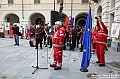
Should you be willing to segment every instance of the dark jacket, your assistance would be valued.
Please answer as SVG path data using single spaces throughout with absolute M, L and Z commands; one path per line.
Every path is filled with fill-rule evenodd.
M 19 27 L 18 26 L 14 26 L 13 28 L 12 26 L 13 34 L 19 34 Z

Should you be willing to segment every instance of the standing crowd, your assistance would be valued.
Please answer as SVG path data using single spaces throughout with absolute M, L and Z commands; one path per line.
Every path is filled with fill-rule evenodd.
M 67 29 L 60 21 L 56 21 L 55 24 L 56 25 L 48 26 L 48 24 L 43 25 L 45 24 L 43 22 L 39 22 L 35 25 L 36 24 L 31 24 L 31 25 L 28 29 L 27 25 L 24 29 L 21 25 L 21 27 L 19 27 L 16 25 L 12 26 L 11 24 L 10 27 L 10 38 L 13 38 L 14 35 L 15 44 L 13 45 L 17 46 L 15 45 L 19 46 L 19 36 L 23 39 L 25 34 L 25 38 L 28 39 L 29 39 L 29 43 L 31 47 L 37 47 L 34 49 L 38 49 L 40 47 L 41 50 L 43 48 L 43 44 L 44 44 L 46 48 L 48 44 L 50 49 L 51 48 L 53 47 L 54 51 L 54 61 L 51 65 L 50 63 L 50 67 L 54 67 L 55 70 L 60 70 L 62 66 L 62 50 L 66 50 L 67 46 L 69 47 L 69 51 L 74 51 L 76 46 L 78 49 L 79 47 L 79 51 L 82 52 L 84 47 L 83 48 L 82 41 L 82 40 L 84 32 L 84 26 L 86 25 L 82 25 L 75 27 L 70 25 L 69 24 Z M 105 56 L 104 56 L 106 48 L 107 41 L 108 31 L 106 27 L 102 21 L 101 22 L 101 17 L 99 16 L 100 17 L 96 17 L 97 23 L 93 31 L 92 32 L 92 50 L 93 54 L 95 51 L 98 59 L 99 60 L 95 63 L 99 63 L 99 66 L 105 66 Z M 40 45 L 40 46 L 37 45 L 41 44 Z M 80 44 L 82 45 L 79 45 Z

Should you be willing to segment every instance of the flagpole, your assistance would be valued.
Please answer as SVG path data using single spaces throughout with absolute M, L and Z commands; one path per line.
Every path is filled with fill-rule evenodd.
M 72 16 L 72 8 L 73 0 L 71 0 L 71 18 Z
M 89 2 L 89 9 L 91 6 L 91 0 Z

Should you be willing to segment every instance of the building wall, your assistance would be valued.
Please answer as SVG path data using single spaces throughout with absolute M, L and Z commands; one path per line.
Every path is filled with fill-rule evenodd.
M 107 38 L 113 40 L 111 42 L 111 46 L 114 50 L 119 51 L 120 51 L 120 35 L 119 33 L 119 38 L 118 39 L 114 38 L 110 38 L 111 29 L 112 23 L 113 22 L 119 22 L 120 24 L 120 7 L 119 3 L 120 5 L 120 0 L 98 0 L 98 3 L 95 3 L 95 8 L 94 15 L 96 16 L 100 15 L 98 14 L 101 14 L 102 18 L 102 20 L 105 24 L 109 31 L 109 35 L 108 33 L 109 37 Z M 101 13 L 99 13 L 98 9 L 99 11 L 99 6 L 103 7 L 102 8 L 102 12 Z M 94 24 L 96 24 L 96 22 L 94 19 Z
M 0 23 L 4 23 L 5 21 L 5 17 L 9 14 L 14 14 L 18 16 L 19 18 L 19 22 L 28 22 L 29 26 L 30 24 L 30 18 L 32 14 L 39 13 L 43 16 L 44 16 L 45 20 L 45 23 L 50 23 L 50 11 L 54 9 L 53 2 L 54 4 L 54 0 L 40 0 L 40 4 L 34 4 L 34 0 L 23 0 L 24 12 L 24 14 L 23 13 L 22 15 L 22 0 L 14 0 L 14 4 L 8 4 L 8 0 L 0 0 L 0 7 L 1 5 L 0 12 Z M 77 17 L 78 15 L 82 13 L 86 13 L 87 15 L 89 7 L 88 4 L 80 3 L 83 1 L 81 0 L 74 0 L 72 6 L 72 15 L 73 17 Z M 64 5 L 63 13 L 68 16 L 71 16 L 71 1 L 69 0 L 64 0 L 64 3 L 63 7 Z M 55 10 L 58 11 L 59 11 L 59 9 L 60 5 L 56 3 L 58 2 L 56 0 L 55 6 Z M 92 5 L 92 7 L 94 8 L 93 4 L 93 1 L 91 5 Z M 23 20 L 23 16 L 24 15 L 24 18 Z M 93 11 L 95 10 L 93 9 Z

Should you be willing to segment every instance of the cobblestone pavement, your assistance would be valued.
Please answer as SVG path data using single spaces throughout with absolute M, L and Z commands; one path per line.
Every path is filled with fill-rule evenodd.
M 97 61 L 96 54 L 92 54 L 92 58 L 91 59 L 89 69 L 88 67 L 89 72 L 80 72 L 80 66 L 81 62 L 82 52 L 79 52 L 78 48 L 75 48 L 75 51 L 72 51 L 64 50 L 63 61 L 63 66 L 61 70 L 59 70 L 55 71 L 54 69 L 49 67 L 49 63 L 52 63 L 53 61 L 52 52 L 51 48 L 48 48 L 48 52 L 47 53 L 47 49 L 43 44 L 43 48 L 42 50 L 40 49 L 38 50 L 39 56 L 39 67 L 42 68 L 49 68 L 47 69 L 38 69 L 33 75 L 32 73 L 35 69 L 31 66 L 36 66 L 36 55 L 37 53 L 35 48 L 29 46 L 29 40 L 24 39 L 20 39 L 20 46 L 14 46 L 14 39 L 8 38 L 0 38 L 0 79 L 107 79 L 120 79 L 120 52 L 113 51 L 110 47 L 108 51 L 107 51 L 105 55 L 106 59 L 106 66 L 104 67 L 99 67 L 98 64 L 94 63 Z M 69 49 L 68 47 L 67 49 Z M 89 76 L 91 77 L 88 77 Z

